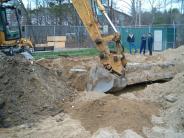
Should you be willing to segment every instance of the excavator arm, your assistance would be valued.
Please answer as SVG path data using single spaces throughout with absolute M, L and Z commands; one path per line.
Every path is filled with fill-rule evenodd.
M 101 3 L 100 0 L 94 0 L 97 6 L 102 13 L 106 18 L 110 24 L 114 31 L 114 34 L 107 36 L 102 36 L 102 35 L 99 28 L 100 27 L 99 23 L 95 17 L 93 13 L 92 9 L 88 0 L 73 0 L 72 2 L 80 18 L 89 34 L 91 38 L 95 43 L 96 44 L 96 48 L 100 51 L 100 61 L 104 67 L 106 69 L 112 73 L 113 74 L 120 76 L 124 76 L 125 72 L 125 67 L 127 63 L 127 62 L 124 55 L 124 49 L 121 45 L 120 39 L 120 35 L 111 21 L 106 12 L 104 7 Z M 110 51 L 107 45 L 108 41 L 109 43 L 110 41 L 114 41 L 116 45 L 116 47 L 115 51 Z

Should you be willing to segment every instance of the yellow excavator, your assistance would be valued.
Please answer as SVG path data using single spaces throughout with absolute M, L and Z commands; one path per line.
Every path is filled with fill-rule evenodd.
M 87 0 L 72 0 L 72 2 L 79 16 L 90 36 L 93 41 L 95 42 L 96 46 L 100 53 L 100 61 L 103 66 L 104 67 L 97 66 L 91 69 L 89 77 L 89 82 L 87 87 L 88 91 L 93 91 L 106 92 L 113 88 L 115 84 L 115 81 L 121 82 L 121 87 L 125 87 L 127 83 L 125 77 L 125 69 L 127 62 L 124 55 L 124 48 L 121 44 L 120 37 L 121 39 L 120 35 L 112 22 L 109 17 L 105 9 L 100 0 L 93 0 L 97 6 L 98 8 L 107 20 L 113 29 L 114 30 L 114 34 L 106 36 L 103 36 L 100 30 L 100 26 L 98 21 L 93 12 L 92 7 L 89 1 Z M 114 51 L 110 51 L 107 45 L 108 41 L 109 42 L 112 41 L 115 43 L 115 49 Z
M 32 42 L 31 41 L 24 38 L 22 38 L 21 31 L 20 23 L 19 20 L 21 13 L 22 12 L 10 3 L 9 4 L 10 0 L 0 0 L 0 51 L 8 55 L 14 55 L 14 53 L 30 52 L 29 49 L 32 48 L 33 48 Z

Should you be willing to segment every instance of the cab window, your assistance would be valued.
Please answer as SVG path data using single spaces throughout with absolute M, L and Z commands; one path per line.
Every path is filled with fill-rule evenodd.
M 11 39 L 16 39 L 20 38 L 20 32 L 19 23 L 17 17 L 16 11 L 15 9 L 7 8 L 6 11 L 6 21 L 5 25 L 6 35 L 6 39 L 10 40 Z
M 0 11 L 0 16 L 1 14 L 0 21 L 0 31 L 1 31 L 5 30 L 3 28 L 3 21 L 7 21 L 5 19 L 5 11 L 1 10 L 3 11 Z
M 3 31 L 3 24 L 1 18 L 0 21 L 0 31 Z

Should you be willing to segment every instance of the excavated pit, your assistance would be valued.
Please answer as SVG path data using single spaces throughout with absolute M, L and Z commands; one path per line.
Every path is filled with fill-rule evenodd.
M 125 88 L 126 85 L 128 86 L 133 84 L 137 84 L 157 81 L 159 80 L 170 79 L 174 77 L 176 73 L 176 67 L 174 62 L 169 60 L 168 60 L 161 55 L 156 55 L 151 58 L 150 56 L 145 56 L 135 55 L 135 59 L 134 59 L 132 55 L 126 55 L 129 60 L 128 62 L 125 79 L 126 77 L 127 79 L 127 83 L 125 86 L 124 82 L 120 79 L 115 77 L 109 73 L 105 73 L 105 75 L 102 75 L 101 78 L 106 81 L 109 80 L 109 81 L 113 87 L 112 87 L 111 91 L 119 91 Z M 55 70 L 59 71 L 62 70 L 63 75 L 67 78 L 70 85 L 79 91 L 95 91 L 92 86 L 95 84 L 98 84 L 96 80 L 98 80 L 98 73 L 96 76 L 90 72 L 94 72 L 93 73 L 96 71 L 90 71 L 96 69 L 96 67 L 102 70 L 102 68 L 97 57 L 93 57 L 95 58 L 69 58 L 49 59 L 41 60 L 36 63 L 40 65 L 51 70 Z M 137 58 L 141 59 L 140 60 L 136 62 L 135 60 Z M 104 73 L 105 71 L 100 71 Z M 108 87 L 108 82 L 107 85 Z
M 162 65 L 150 68 L 142 66 L 129 71 L 130 83 L 126 88 L 116 93 L 110 94 L 84 92 L 87 80 L 88 73 L 91 67 L 95 65 L 99 62 L 97 57 L 91 58 L 70 58 L 48 59 L 37 61 L 33 64 L 17 57 L 14 59 L 9 59 L 5 58 L 0 60 L 0 88 L 0 118 L 4 123 L 5 127 L 12 127 L 0 129 L 0 137 L 20 138 L 25 137 L 30 137 L 47 138 L 54 137 L 58 138 L 63 137 L 82 137 L 80 138 L 105 136 L 120 137 L 126 132 L 133 132 L 139 134 L 139 136 L 151 138 L 162 137 L 184 137 L 183 119 L 184 113 L 184 104 L 183 100 L 184 94 L 184 59 L 184 47 L 155 54 L 152 56 L 132 55 L 126 54 L 129 63 L 135 63 L 151 65 Z M 166 73 L 166 78 L 173 78 L 167 76 L 166 70 L 174 73 L 175 77 L 171 80 L 158 81 L 158 75 L 155 81 L 150 79 L 152 74 L 157 73 Z M 144 83 L 136 83 L 132 85 L 131 82 L 139 82 L 142 76 L 145 78 Z M 164 63 L 172 63 L 169 67 Z M 36 126 L 30 125 L 36 121 Z M 73 88 L 77 89 L 76 94 Z M 23 123 L 23 125 L 15 126 Z M 151 74 L 149 72 L 151 68 Z M 128 135 L 134 133 L 128 133 Z

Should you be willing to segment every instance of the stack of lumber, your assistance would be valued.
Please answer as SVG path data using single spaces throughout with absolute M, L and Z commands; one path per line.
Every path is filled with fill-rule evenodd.
M 59 50 L 65 48 L 66 38 L 66 36 L 47 36 L 47 44 L 36 44 L 35 47 L 35 51 L 46 51 L 55 50 Z
M 50 51 L 54 50 L 54 46 L 49 46 L 46 44 L 36 44 L 34 48 L 35 51 Z
M 66 38 L 66 36 L 47 36 L 47 45 L 50 46 L 54 46 L 54 50 L 55 49 L 65 48 Z

